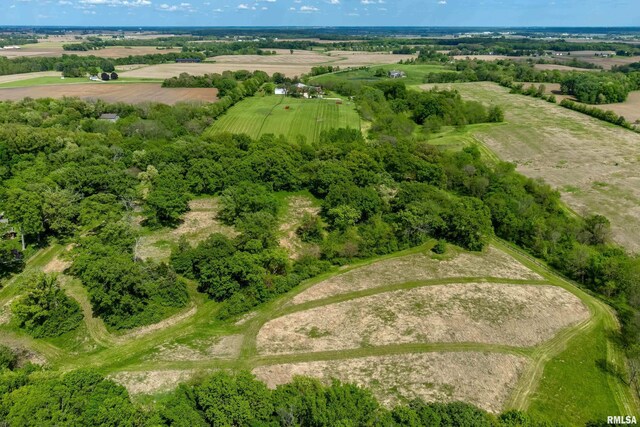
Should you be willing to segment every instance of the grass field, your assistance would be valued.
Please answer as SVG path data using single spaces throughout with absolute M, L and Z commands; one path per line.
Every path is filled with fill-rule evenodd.
M 368 67 L 368 69 L 360 69 L 344 71 L 317 76 L 310 79 L 313 83 L 322 85 L 328 82 L 337 80 L 358 81 L 374 81 L 386 79 L 388 77 L 376 77 L 375 72 L 381 68 L 385 73 L 391 70 L 405 71 L 406 77 L 401 79 L 406 85 L 415 85 L 422 84 L 427 74 L 436 72 L 451 71 L 443 66 L 435 65 L 414 65 L 392 64 Z
M 0 100 L 20 100 L 26 97 L 35 98 L 52 98 L 77 97 L 86 100 L 102 99 L 107 102 L 123 102 L 135 104 L 146 102 L 157 102 L 171 105 L 180 102 L 216 102 L 218 90 L 214 88 L 163 88 L 160 83 L 138 83 L 130 81 L 122 83 L 116 82 L 92 82 L 88 83 L 67 84 L 53 84 L 47 85 L 0 88 Z M 22 84 L 30 80 L 25 80 L 8 84 Z M 40 79 L 50 79 L 50 77 L 43 77 Z
M 321 131 L 333 128 L 349 128 L 360 129 L 360 119 L 353 103 L 346 99 L 339 106 L 335 99 L 301 99 L 278 96 L 258 96 L 245 99 L 234 106 L 221 117 L 208 129 L 209 133 L 227 132 L 238 133 L 244 133 L 254 138 L 264 134 L 283 135 L 292 141 L 300 135 L 310 142 L 318 140 Z
M 72 84 L 107 84 L 138 83 L 160 83 L 163 81 L 159 79 L 133 78 L 119 78 L 119 80 L 94 82 L 85 77 L 77 78 L 65 78 L 63 79 L 59 76 L 41 76 L 43 77 L 38 77 L 21 80 L 17 80 L 0 84 L 0 88 L 11 88 L 26 87 L 51 85 Z
M 637 172 L 640 165 L 640 134 L 624 129 L 542 100 L 520 95 L 509 94 L 507 89 L 492 83 L 461 83 L 436 85 L 442 88 L 453 88 L 459 91 L 463 98 L 502 106 L 505 110 L 505 123 L 471 127 L 465 134 L 469 141 L 479 141 L 493 155 L 503 160 L 517 163 L 517 170 L 530 177 L 541 178 L 561 192 L 562 198 L 571 209 L 580 214 L 598 213 L 607 216 L 611 222 L 614 240 L 634 252 L 640 251 L 640 177 Z M 435 85 L 422 85 L 426 89 Z M 448 140 L 454 143 L 455 137 Z

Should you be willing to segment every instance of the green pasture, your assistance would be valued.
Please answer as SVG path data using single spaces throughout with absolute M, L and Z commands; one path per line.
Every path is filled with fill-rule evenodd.
M 304 137 L 309 142 L 318 140 L 320 133 L 324 130 L 335 128 L 351 128 L 360 129 L 360 118 L 355 108 L 355 104 L 347 99 L 343 99 L 340 105 L 336 99 L 306 99 L 270 95 L 262 97 L 250 97 L 240 102 L 234 106 L 221 117 L 208 129 L 209 133 L 229 132 L 234 133 L 244 133 L 254 138 L 267 134 L 283 135 L 290 140 L 294 140 L 300 136 Z
M 387 64 L 385 65 L 373 66 L 361 69 L 348 70 L 312 77 L 309 81 L 321 85 L 338 80 L 355 81 L 368 81 L 368 82 L 388 79 L 388 77 L 379 77 L 375 76 L 376 71 L 382 69 L 386 73 L 391 70 L 399 70 L 405 72 L 406 77 L 400 79 L 407 85 L 418 85 L 424 83 L 424 79 L 430 73 L 450 71 L 446 66 L 426 64 L 415 65 L 405 64 Z

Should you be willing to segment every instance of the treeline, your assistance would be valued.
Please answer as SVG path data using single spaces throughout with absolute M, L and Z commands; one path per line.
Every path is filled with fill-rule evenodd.
M 0 37 L 0 47 L 10 46 L 19 45 L 17 46 L 28 44 L 33 44 L 38 43 L 38 39 L 30 35 L 8 34 L 2 34 Z
M 221 74 L 217 73 L 206 74 L 199 76 L 194 76 L 187 73 L 181 73 L 179 76 L 165 79 L 161 85 L 164 87 L 212 88 L 218 88 L 220 96 L 225 96 L 238 87 L 238 85 L 252 78 L 256 78 L 256 82 L 260 84 L 272 80 L 267 74 L 261 71 L 252 72 L 244 70 L 226 71 Z M 254 89 L 251 94 L 256 93 Z
M 607 110 L 606 111 L 596 107 L 589 107 L 589 106 L 574 102 L 568 99 L 564 99 L 560 104 L 562 106 L 588 115 L 601 120 L 632 130 L 636 130 L 636 127 L 622 116 L 620 116 L 613 111 Z
M 16 369 L 16 358 L 7 347 L 0 346 L 0 418 L 6 426 L 43 425 L 113 426 L 127 427 L 158 426 L 178 426 L 201 427 L 210 426 L 331 427 L 335 426 L 436 427 L 505 427 L 510 426 L 531 427 L 560 427 L 559 424 L 537 419 L 524 412 L 511 410 L 498 415 L 492 415 L 472 405 L 460 402 L 444 403 L 426 403 L 418 399 L 389 409 L 382 406 L 370 391 L 352 384 L 334 381 L 327 386 L 312 378 L 297 377 L 291 382 L 271 390 L 246 371 L 231 373 L 221 371 L 180 386 L 165 397 L 144 407 L 133 403 L 125 388 L 91 370 L 80 370 L 63 373 L 45 371 L 33 365 Z
M 486 61 L 467 60 L 454 62 L 455 71 L 437 73 L 429 73 L 425 78 L 426 83 L 472 82 L 477 81 L 493 81 L 510 88 L 516 82 L 560 83 L 562 92 L 569 95 L 575 96 L 578 101 L 590 104 L 599 104 L 623 102 L 627 97 L 630 91 L 640 89 L 640 72 L 633 72 L 628 74 L 609 72 L 568 72 L 556 70 L 536 70 L 532 64 L 507 61 Z
M 18 74 L 25 73 L 45 71 L 57 71 L 71 73 L 75 70 L 87 70 L 91 68 L 98 68 L 104 70 L 111 69 L 119 65 L 142 64 L 147 64 L 151 65 L 172 62 L 182 58 L 195 58 L 204 60 L 205 56 L 198 53 L 160 53 L 156 54 L 136 55 L 121 58 L 103 58 L 91 56 L 63 55 L 59 57 L 21 57 L 10 59 L 0 56 L 0 75 Z
M 80 51 L 97 50 L 109 47 L 113 47 L 117 46 L 128 47 L 154 46 L 162 49 L 169 48 L 180 47 L 184 46 L 189 42 L 202 39 L 200 37 L 186 36 L 161 37 L 145 39 L 125 38 L 120 38 L 116 35 L 111 38 L 105 38 L 89 36 L 84 39 L 80 42 L 64 44 L 63 49 L 67 51 Z

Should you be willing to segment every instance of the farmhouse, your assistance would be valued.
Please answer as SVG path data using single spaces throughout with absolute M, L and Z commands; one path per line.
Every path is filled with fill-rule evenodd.
M 406 77 L 406 75 L 403 71 L 397 70 L 392 70 L 388 72 L 388 77 L 395 79 L 396 78 L 402 78 Z
M 287 93 L 286 89 L 284 88 L 275 88 L 274 94 L 277 95 L 286 95 Z
M 99 118 L 99 120 L 103 120 L 112 122 L 114 123 L 118 121 L 120 116 L 114 113 L 103 113 Z

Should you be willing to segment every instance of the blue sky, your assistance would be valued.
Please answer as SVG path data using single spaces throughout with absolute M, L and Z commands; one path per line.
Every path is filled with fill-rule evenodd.
M 0 0 L 0 25 L 58 25 L 187 26 L 289 26 L 293 25 L 312 26 L 408 25 L 415 26 L 640 26 L 640 0 Z

